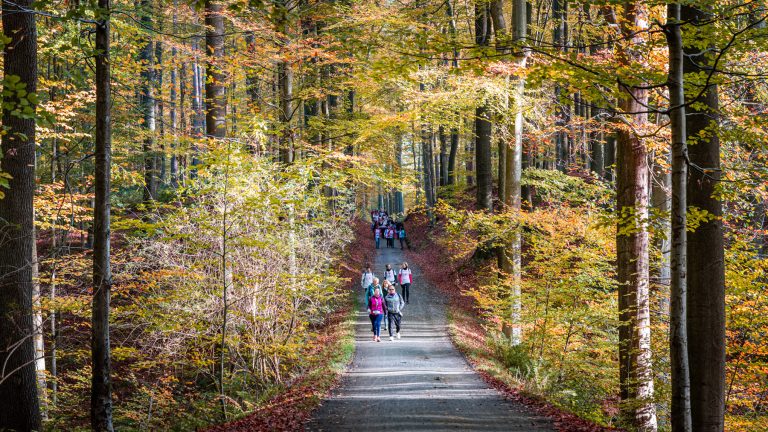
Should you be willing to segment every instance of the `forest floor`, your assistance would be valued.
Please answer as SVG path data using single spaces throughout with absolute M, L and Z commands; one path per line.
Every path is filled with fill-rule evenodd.
M 472 430 L 537 431 L 553 431 L 552 420 L 529 409 L 523 404 L 509 400 L 499 391 L 484 381 L 450 341 L 446 312 L 449 298 L 430 284 L 418 265 L 411 265 L 415 282 L 411 289 L 410 301 L 403 313 L 402 339 L 390 341 L 387 332 L 382 330 L 382 343 L 372 342 L 371 323 L 363 309 L 364 293 L 360 290 L 355 332 L 356 351 L 352 362 L 344 374 L 341 384 L 322 404 L 308 425 L 306 430 L 321 431 L 383 430 L 412 431 Z M 377 252 L 373 269 L 378 276 L 389 263 L 395 268 L 406 259 L 399 248 L 381 248 Z M 440 266 L 440 262 L 432 261 L 429 265 Z

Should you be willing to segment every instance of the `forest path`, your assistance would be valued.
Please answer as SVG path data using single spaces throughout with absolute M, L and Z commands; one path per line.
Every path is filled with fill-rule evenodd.
M 410 265 L 414 275 L 415 284 L 411 287 L 410 302 L 404 310 L 400 340 L 389 341 L 389 334 L 382 329 L 381 333 L 382 343 L 373 342 L 370 321 L 363 307 L 365 293 L 358 288 L 362 299 L 359 303 L 356 326 L 356 350 L 352 363 L 345 372 L 340 387 L 317 409 L 306 429 L 312 431 L 444 431 L 451 430 L 474 431 L 553 431 L 551 421 L 531 412 L 523 406 L 507 400 L 484 382 L 452 344 L 448 335 L 446 315 L 446 299 L 425 282 L 418 266 Z M 398 247 L 391 249 L 383 248 L 377 251 L 374 272 L 381 280 L 386 263 L 397 269 L 404 260 L 404 256 Z

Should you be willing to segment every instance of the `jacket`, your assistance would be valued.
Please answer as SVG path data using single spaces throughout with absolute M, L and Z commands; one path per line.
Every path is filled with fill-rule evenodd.
M 382 297 L 378 297 L 372 296 L 368 301 L 368 309 L 371 315 L 377 315 L 376 311 L 378 314 L 385 315 L 387 312 L 387 308 L 386 303 Z
M 390 313 L 400 314 L 405 305 L 405 303 L 401 296 L 395 292 L 395 293 L 388 294 L 384 297 L 386 309 Z

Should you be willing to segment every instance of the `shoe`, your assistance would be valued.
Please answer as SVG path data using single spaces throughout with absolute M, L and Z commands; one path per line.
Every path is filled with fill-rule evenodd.
M 396 338 L 399 339 L 401 339 L 401 335 L 398 331 L 396 334 Z
M 381 341 L 380 337 L 377 337 L 376 340 L 376 342 L 381 342 Z
M 394 337 L 392 336 L 390 336 L 389 339 L 390 341 L 394 341 Z
M 373 341 L 376 341 L 377 337 L 375 336 L 373 336 Z

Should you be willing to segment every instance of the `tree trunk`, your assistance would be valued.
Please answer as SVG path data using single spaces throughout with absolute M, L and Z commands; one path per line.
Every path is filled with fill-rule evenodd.
M 207 59 L 206 66 L 205 92 L 206 96 L 206 133 L 209 138 L 222 138 L 226 136 L 226 125 L 225 121 L 227 106 L 225 91 L 226 76 L 223 70 L 224 64 L 224 5 L 215 0 L 205 0 L 206 48 Z
M 557 129 L 555 137 L 555 166 L 562 171 L 566 170 L 568 163 L 568 134 L 564 131 L 569 122 L 568 113 L 566 109 L 560 104 L 561 87 L 556 85 L 555 87 L 556 111 L 556 120 L 555 124 Z M 553 33 L 553 39 L 555 46 L 563 52 L 567 51 L 567 36 L 568 32 L 567 17 L 567 10 L 568 4 L 566 0 L 552 0 L 552 14 L 554 22 Z
M 687 336 L 686 307 L 686 186 L 687 174 L 686 129 L 683 63 L 683 51 L 680 18 L 680 4 L 670 3 L 667 9 L 667 24 L 664 28 L 669 50 L 669 73 L 668 84 L 670 99 L 670 116 L 672 140 L 672 185 L 671 232 L 670 331 L 669 329 L 672 396 L 671 401 L 671 422 L 673 432 L 692 432 L 691 420 L 690 389 Z
M 293 115 L 293 73 L 291 66 L 287 60 L 283 59 L 278 61 L 277 70 L 277 79 L 279 100 L 278 115 L 279 127 L 281 128 L 279 136 L 279 159 L 282 163 L 289 164 L 293 162 L 295 156 L 294 151 L 293 132 L 291 122 Z M 275 25 L 275 29 L 278 33 L 279 45 L 284 49 L 289 43 L 288 33 L 289 31 L 289 0 L 276 0 L 274 5 Z
M 685 102 L 689 104 L 686 112 L 689 159 L 691 168 L 687 188 L 688 207 L 704 210 L 715 218 L 703 223 L 694 231 L 687 234 L 687 306 L 688 358 L 692 360 L 690 366 L 692 430 L 704 432 L 722 431 L 724 427 L 725 397 L 725 304 L 724 247 L 722 219 L 722 205 L 715 195 L 716 187 L 721 177 L 719 136 L 711 130 L 712 125 L 717 123 L 719 116 L 718 88 L 711 83 L 707 89 L 697 86 L 692 89 L 694 96 L 703 93 L 695 100 L 688 95 Z M 710 43 L 702 44 L 702 39 L 709 37 L 710 24 L 702 24 L 712 18 L 710 14 L 693 6 L 681 6 L 681 21 L 689 23 L 684 30 L 692 35 L 684 38 L 692 44 L 684 47 L 684 73 L 698 75 L 707 74 L 714 54 L 703 48 Z
M 484 104 L 477 107 L 475 113 L 475 165 L 477 186 L 476 201 L 478 209 L 491 211 L 493 207 L 492 202 L 492 172 L 491 141 L 492 129 L 488 107 Z M 490 32 L 488 21 L 488 5 L 482 1 L 476 0 L 475 9 L 475 42 L 480 49 L 489 46 Z
M 177 68 L 176 64 L 177 60 L 177 49 L 175 45 L 172 45 L 171 51 L 172 65 L 170 73 L 170 119 L 173 136 L 171 147 L 169 168 L 170 180 L 170 184 L 173 189 L 177 188 L 179 183 L 178 178 L 179 170 L 177 152 L 179 142 L 178 138 L 179 134 L 179 120 L 177 112 Z M 178 28 L 178 20 L 176 12 L 173 13 L 173 32 L 176 33 Z M 178 9 L 178 0 L 174 0 L 174 9 Z M 184 107 L 182 102 L 180 106 L 183 115 L 183 111 Z
M 110 333 L 109 320 L 112 277 L 110 259 L 110 230 L 111 110 L 110 67 L 110 26 L 109 22 L 110 0 L 99 0 L 97 4 L 106 18 L 96 24 L 96 83 L 95 171 L 94 190 L 95 196 L 94 215 L 92 335 L 91 343 L 92 357 L 91 419 L 92 431 L 113 431 L 112 414 L 110 344 Z
M 619 332 L 620 388 L 623 416 L 632 427 L 640 431 L 657 431 L 657 426 L 655 406 L 653 402 L 654 388 L 652 364 L 649 285 L 649 238 L 648 231 L 649 177 L 648 154 L 645 144 L 632 130 L 640 130 L 647 121 L 646 107 L 648 98 L 647 91 L 636 87 L 625 87 L 619 105 L 627 122 L 635 126 L 631 128 L 617 128 L 617 205 L 619 220 L 617 230 L 617 268 L 620 324 Z M 641 44 L 643 35 L 635 30 L 642 27 L 641 21 L 645 18 L 642 4 L 628 2 L 624 4 L 621 31 L 628 36 L 627 44 Z M 626 66 L 637 60 L 633 58 L 630 46 L 623 46 L 618 53 L 618 61 Z
M 41 410 L 41 415 L 43 420 L 48 420 L 48 406 L 45 356 L 44 337 L 43 320 L 41 298 L 41 290 L 39 276 L 39 258 L 37 248 L 37 230 L 33 226 L 33 231 L 32 254 L 33 258 L 32 267 L 32 275 L 33 285 L 32 296 L 33 318 L 35 358 L 35 367 L 37 378 L 38 391 Z
M 34 216 L 33 203 L 35 180 L 35 119 L 22 118 L 10 112 L 21 102 L 15 96 L 4 97 L 2 117 L 4 132 L 2 136 L 2 157 L 0 161 L 0 172 L 11 176 L 8 189 L 0 189 L 6 194 L 0 201 L 0 227 L 3 232 L 3 244 L 0 248 L 0 366 L 0 429 L 27 431 L 40 430 L 41 421 L 35 369 L 33 335 L 34 330 L 32 301 L 33 283 L 32 271 L 34 238 L 33 223 Z M 2 5 L 3 34 L 10 41 L 4 45 L 4 62 L 5 90 L 12 95 L 22 88 L 29 92 L 36 92 L 37 78 L 37 39 L 35 15 L 21 11 L 33 8 L 30 0 L 19 0 L 14 3 L 4 1 Z M 18 85 L 11 88 L 10 77 L 19 77 Z
M 139 106 L 143 116 L 142 126 L 145 131 L 145 136 L 143 142 L 144 164 L 144 178 L 145 184 L 143 196 L 145 201 L 155 200 L 157 196 L 157 186 L 155 136 L 156 126 L 155 75 L 154 47 L 151 35 L 147 35 L 146 42 L 140 53 L 141 70 L 140 74 L 141 80 L 139 99 Z M 151 4 L 149 0 L 141 0 L 141 23 L 144 28 L 152 29 L 152 19 L 150 13 Z

